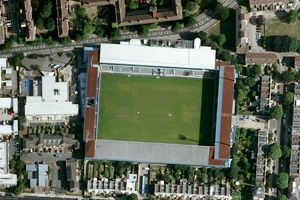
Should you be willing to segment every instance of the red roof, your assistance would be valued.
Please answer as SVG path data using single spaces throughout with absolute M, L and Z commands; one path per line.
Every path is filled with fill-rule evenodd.
M 208 164 L 211 165 L 224 165 L 224 162 L 226 161 L 222 160 L 215 160 L 214 157 L 214 149 L 215 151 L 214 147 L 210 147 L 209 149 L 209 153 Z
M 94 67 L 88 67 L 87 72 L 87 82 L 86 97 L 96 97 L 97 82 L 98 72 L 98 68 Z
M 234 85 L 234 69 L 235 68 L 227 66 L 229 67 L 224 67 L 224 71 L 223 90 L 222 113 L 221 114 L 221 128 L 220 139 L 219 146 L 220 144 L 219 151 L 219 158 L 222 159 L 229 159 L 230 157 L 230 144 L 231 124 L 232 114 Z
M 94 157 L 95 151 L 95 140 L 90 140 L 86 142 L 85 145 L 85 157 L 90 157 L 90 158 Z
M 83 141 L 86 141 L 95 139 L 95 135 L 94 131 L 95 131 L 94 127 L 95 121 L 95 108 L 91 107 L 86 107 L 85 111 L 84 126 Z
M 88 54 L 88 67 L 89 67 L 94 64 L 98 64 L 99 62 L 99 49 L 96 50 L 92 51 L 89 51 Z

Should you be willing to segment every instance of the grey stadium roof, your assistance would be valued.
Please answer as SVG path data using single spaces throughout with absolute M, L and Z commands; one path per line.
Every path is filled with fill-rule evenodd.
M 174 144 L 155 143 L 143 142 L 123 141 L 111 140 L 96 140 L 96 148 L 95 155 L 93 159 L 108 160 L 117 160 L 139 162 L 151 163 L 170 164 L 180 164 L 184 163 L 189 165 L 198 166 L 207 166 L 208 164 L 209 146 L 190 145 Z

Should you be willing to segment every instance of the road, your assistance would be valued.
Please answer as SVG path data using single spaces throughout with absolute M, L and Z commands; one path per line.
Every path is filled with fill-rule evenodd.
M 92 38 L 78 42 L 75 42 L 71 44 L 65 45 L 57 44 L 49 45 L 45 44 L 37 45 L 14 46 L 11 50 L 1 50 L 0 55 L 9 55 L 13 53 L 20 52 L 35 52 L 46 51 L 49 53 L 71 50 L 76 47 L 80 47 L 86 44 L 99 44 L 103 42 L 107 41 L 107 39 Z M 202 31 L 207 29 L 212 26 L 219 21 L 210 17 L 216 15 L 212 11 L 208 11 L 208 13 L 203 13 L 196 17 L 196 23 L 193 27 L 188 29 L 186 28 L 182 29 L 181 32 L 194 31 Z M 180 37 L 180 33 L 176 33 L 172 32 L 170 28 L 164 28 L 158 27 L 158 28 L 151 30 L 147 36 L 147 38 L 155 38 L 164 37 L 168 36 L 168 38 L 179 39 Z M 221 3 L 226 7 L 231 8 L 235 8 L 239 5 L 236 0 L 222 0 Z M 139 38 L 139 34 L 130 32 L 131 33 L 125 33 L 121 35 L 120 40 L 130 39 L 135 38 Z

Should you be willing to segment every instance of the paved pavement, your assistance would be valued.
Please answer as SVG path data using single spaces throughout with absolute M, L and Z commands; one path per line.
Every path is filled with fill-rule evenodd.
M 269 126 L 267 121 L 263 119 L 257 118 L 256 116 L 250 115 L 236 115 L 238 116 L 233 116 L 233 124 L 236 126 L 241 128 L 252 129 L 259 130 L 257 129 L 264 130 L 268 129 Z

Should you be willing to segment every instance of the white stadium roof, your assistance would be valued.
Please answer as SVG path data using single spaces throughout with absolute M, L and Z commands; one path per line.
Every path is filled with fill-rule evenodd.
M 216 52 L 209 47 L 191 48 L 184 48 L 162 47 L 147 46 L 124 44 L 105 44 L 101 44 L 101 50 L 100 54 L 101 56 L 100 63 L 105 64 L 133 65 L 146 66 L 170 67 L 175 68 L 173 67 L 196 69 L 215 69 L 215 56 Z

